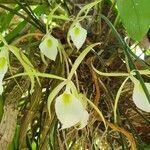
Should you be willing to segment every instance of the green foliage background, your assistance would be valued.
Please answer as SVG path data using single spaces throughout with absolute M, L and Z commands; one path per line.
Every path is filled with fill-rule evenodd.
M 17 0 L 11 1 L 6 1 L 0 0 L 0 18 L 1 48 L 5 41 L 10 51 L 9 62 L 9 70 L 5 76 L 4 85 L 4 91 L 0 99 L 0 117 L 1 121 L 0 128 L 0 149 L 4 149 L 17 150 L 21 149 L 44 150 L 48 149 L 55 150 L 81 150 L 116 149 L 120 148 L 124 150 L 129 149 L 137 149 L 141 150 L 145 148 L 145 150 L 149 147 L 150 136 L 148 134 L 150 131 L 150 115 L 136 108 L 132 101 L 132 95 L 133 85 L 131 81 L 127 81 L 119 98 L 117 110 L 117 122 L 114 124 L 114 108 L 115 98 L 119 88 L 124 80 L 123 76 L 119 77 L 99 76 L 93 69 L 92 65 L 99 70 L 107 73 L 112 72 L 129 72 L 133 70 L 150 69 L 149 55 L 145 60 L 141 60 L 129 47 L 136 42 L 140 47 L 143 39 L 149 35 L 150 15 L 150 5 L 149 0 L 119 0 L 115 1 L 111 0 L 94 1 L 90 0 L 73 0 L 40 1 L 40 3 L 28 1 L 21 1 Z M 67 78 L 70 71 L 73 76 L 72 81 L 77 87 L 79 92 L 83 93 L 91 100 L 92 104 L 89 103 L 88 110 L 90 117 L 88 125 L 83 130 L 77 130 L 73 127 L 65 130 L 59 130 L 60 124 L 55 114 L 54 105 L 54 97 L 50 103 L 47 98 L 55 88 L 57 96 L 63 92 L 63 88 L 59 90 L 63 79 Z M 62 57 L 58 55 L 56 61 L 52 61 L 46 58 L 43 61 L 39 49 L 39 45 L 46 32 L 47 28 L 54 37 L 58 39 L 61 44 Z M 82 48 L 78 52 L 71 42 L 68 42 L 67 34 L 72 22 L 81 19 L 80 23 L 88 32 L 87 38 Z M 140 82 L 148 99 L 150 99 L 150 94 L 144 83 L 150 81 L 149 75 L 142 75 L 137 71 L 135 76 Z M 108 128 L 105 130 L 103 118 L 98 115 L 99 110 L 103 114 Z M 51 111 L 51 118 L 48 112 L 49 108 Z M 76 59 L 79 62 L 73 65 Z M 48 23 L 45 22 L 48 15 Z M 93 44 L 95 43 L 102 43 L 99 45 Z M 126 42 L 125 37 L 129 38 Z M 144 49 L 145 54 L 147 49 Z

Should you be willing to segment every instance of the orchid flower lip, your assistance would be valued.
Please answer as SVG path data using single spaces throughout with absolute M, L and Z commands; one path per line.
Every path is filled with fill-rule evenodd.
M 134 84 L 133 95 L 133 101 L 138 108 L 146 112 L 150 112 L 150 104 L 141 85 L 139 81 L 138 80 L 134 80 Z M 150 92 L 150 83 L 145 83 L 146 86 L 149 92 Z
M 87 123 L 89 116 L 88 112 L 86 111 L 81 102 L 78 98 L 71 93 L 67 91 L 65 91 L 65 92 L 56 98 L 55 105 L 55 110 L 57 117 L 61 123 L 62 125 L 61 129 L 64 129 L 69 128 L 75 126 L 77 126 L 78 129 L 80 129 L 84 128 L 87 124 Z
M 81 48 L 85 41 L 87 36 L 87 30 L 85 30 L 85 29 L 81 27 L 80 23 L 76 23 L 74 26 L 69 29 L 69 33 L 71 37 L 71 39 L 78 50 Z
M 41 51 L 45 56 L 54 61 L 55 61 L 58 51 L 58 40 L 53 37 L 52 35 L 48 34 L 46 34 L 43 38 L 41 43 L 40 43 L 39 47 Z

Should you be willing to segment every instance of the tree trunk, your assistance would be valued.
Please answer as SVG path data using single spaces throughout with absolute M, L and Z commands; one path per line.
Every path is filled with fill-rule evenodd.
M 20 81 L 20 88 L 18 85 L 14 86 L 13 90 L 9 93 L 5 100 L 4 112 L 3 115 L 0 125 L 0 150 L 8 150 L 9 147 L 13 140 L 15 134 L 17 122 L 17 118 L 18 114 L 17 105 L 18 99 L 19 101 L 22 96 L 22 94 L 26 92 L 28 89 L 30 85 L 30 81 L 29 78 L 26 78 L 22 77 L 22 79 Z M 22 91 L 20 90 L 21 88 L 22 90 Z

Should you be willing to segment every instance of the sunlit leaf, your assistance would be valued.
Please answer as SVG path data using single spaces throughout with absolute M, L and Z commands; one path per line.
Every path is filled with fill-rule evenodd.
M 150 13 L 149 8 L 150 10 L 150 4 L 149 0 L 117 0 L 117 4 L 121 19 L 128 33 L 131 38 L 137 41 L 140 41 L 146 34 L 147 33 L 150 26 L 150 18 L 149 20 Z

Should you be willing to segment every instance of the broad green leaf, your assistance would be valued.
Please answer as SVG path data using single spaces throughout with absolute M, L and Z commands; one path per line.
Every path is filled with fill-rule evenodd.
M 150 26 L 150 1 L 148 0 L 117 0 L 117 5 L 120 15 L 122 21 L 127 31 L 127 32 L 131 38 L 137 41 L 140 41 L 144 36 L 147 33 Z

